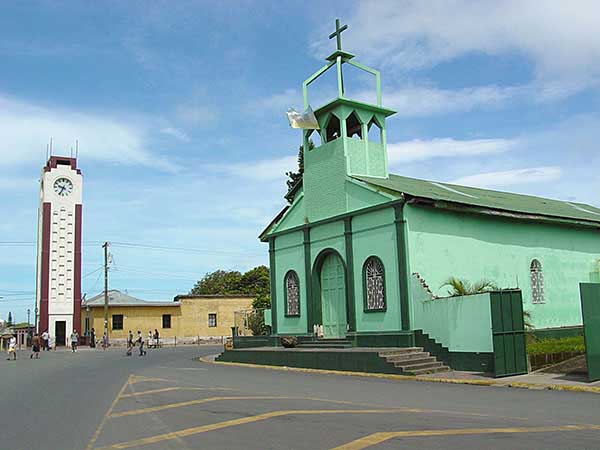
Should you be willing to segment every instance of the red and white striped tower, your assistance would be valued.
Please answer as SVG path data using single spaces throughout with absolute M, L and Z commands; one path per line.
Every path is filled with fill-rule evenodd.
M 74 329 L 81 335 L 81 254 L 82 232 L 82 177 L 75 158 L 51 156 L 42 170 L 40 181 L 40 202 L 38 214 L 38 235 L 36 303 L 37 315 L 36 320 L 38 333 L 42 333 L 47 330 L 58 345 L 65 345 L 69 336 Z

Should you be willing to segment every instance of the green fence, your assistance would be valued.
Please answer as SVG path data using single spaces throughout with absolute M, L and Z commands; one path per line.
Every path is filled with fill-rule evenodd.
M 584 336 L 586 351 L 586 359 L 589 381 L 596 381 L 600 379 L 600 283 L 580 283 L 580 292 L 583 320 Z
M 490 297 L 491 310 L 495 376 L 499 377 L 523 374 L 527 373 L 527 359 L 521 290 L 503 290 L 491 292 Z

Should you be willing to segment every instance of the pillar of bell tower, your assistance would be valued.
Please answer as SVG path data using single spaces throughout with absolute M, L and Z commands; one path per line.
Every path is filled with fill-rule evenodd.
M 40 201 L 38 213 L 38 238 L 36 294 L 36 324 L 39 333 L 48 332 L 57 345 L 66 345 L 70 334 L 74 330 L 81 334 L 81 253 L 82 231 L 82 177 L 75 158 L 51 156 L 42 170 L 40 180 Z

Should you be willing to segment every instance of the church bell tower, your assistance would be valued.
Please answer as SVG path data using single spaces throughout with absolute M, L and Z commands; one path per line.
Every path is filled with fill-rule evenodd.
M 51 156 L 42 170 L 40 181 L 40 200 L 38 214 L 37 276 L 36 299 L 36 320 L 38 333 L 48 331 L 56 341 L 56 345 L 65 345 L 68 336 L 76 329 L 80 335 L 81 321 L 80 317 L 81 301 L 81 253 L 82 231 L 82 177 L 75 158 Z
M 356 61 L 354 55 L 341 49 L 341 33 L 348 28 L 346 24 L 340 27 L 340 21 L 336 18 L 336 30 L 328 37 L 337 41 L 337 49 L 326 58 L 327 64 L 305 80 L 302 86 L 305 110 L 309 107 L 309 86 L 327 71 L 335 67 L 337 78 L 337 97 L 313 111 L 319 126 L 319 130 L 303 130 L 303 138 L 305 171 L 303 177 L 304 194 L 307 206 L 307 220 L 312 221 L 328 216 L 345 213 L 352 209 L 352 194 L 347 182 L 352 176 L 361 176 L 383 178 L 388 178 L 388 164 L 386 134 L 386 118 L 396 112 L 382 106 L 380 72 Z M 347 64 L 374 77 L 376 99 L 374 104 L 347 98 L 345 94 L 343 71 Z M 314 143 L 314 148 L 309 151 L 309 139 Z

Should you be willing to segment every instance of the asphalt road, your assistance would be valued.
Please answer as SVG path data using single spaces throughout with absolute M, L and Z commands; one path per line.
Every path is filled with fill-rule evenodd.
M 149 351 L 146 357 L 124 357 L 122 350 L 43 353 L 41 360 L 30 360 L 24 352 L 16 362 L 1 360 L 0 449 L 29 450 L 111 449 L 126 448 L 151 450 L 178 449 L 324 449 L 353 450 L 364 449 L 600 449 L 600 394 L 524 390 L 504 388 L 401 381 L 295 372 L 208 364 L 197 361 L 197 356 L 218 353 L 219 347 L 177 347 Z

